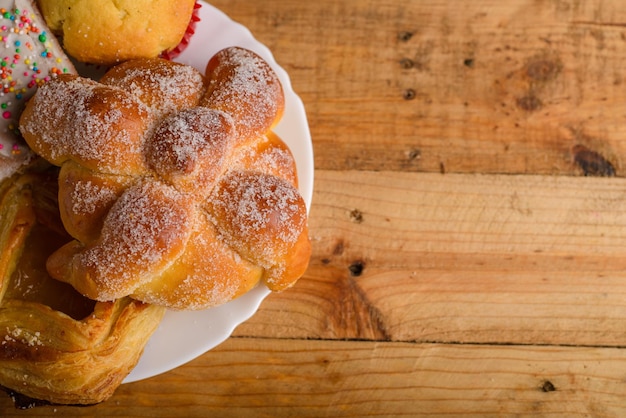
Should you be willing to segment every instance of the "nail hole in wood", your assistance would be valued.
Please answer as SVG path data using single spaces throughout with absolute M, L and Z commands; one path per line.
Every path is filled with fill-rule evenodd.
M 406 100 L 412 100 L 416 97 L 416 93 L 415 90 L 411 89 L 406 89 L 403 93 L 403 98 Z
M 398 39 L 401 41 L 406 42 L 410 40 L 412 38 L 413 34 L 413 33 L 407 31 L 403 31 L 398 34 Z
M 401 67 L 404 69 L 410 69 L 414 67 L 414 63 L 411 59 L 407 58 L 403 58 L 400 62 Z
M 421 150 L 417 149 L 411 149 L 408 153 L 408 160 L 410 161 L 419 160 L 421 157 Z
M 541 390 L 544 392 L 549 393 L 547 392 L 552 392 L 556 391 L 556 388 L 553 383 L 548 380 L 545 380 L 542 384 L 541 386 Z
M 364 263 L 361 261 L 354 261 L 349 267 L 349 269 L 351 276 L 356 277 L 360 276 L 362 273 L 364 269 Z

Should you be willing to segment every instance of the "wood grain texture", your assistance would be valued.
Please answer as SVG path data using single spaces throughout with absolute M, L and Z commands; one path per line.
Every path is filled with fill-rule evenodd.
M 311 236 L 314 246 L 314 260 L 305 278 L 289 291 L 268 297 L 258 313 L 235 332 L 237 336 L 339 339 L 343 338 L 403 341 L 623 346 L 626 336 L 622 329 L 626 311 L 626 260 L 622 255 L 626 244 L 626 184 L 623 179 L 540 176 L 480 175 L 379 172 L 352 172 L 318 171 L 311 215 Z M 363 266 L 357 276 L 349 269 L 356 264 Z
M 626 5 L 617 0 L 534 0 L 490 1 L 413 0 L 279 1 L 217 0 L 211 3 L 250 29 L 286 69 L 307 110 L 315 153 L 315 188 L 309 223 L 314 252 L 309 270 L 293 289 L 269 296 L 250 320 L 240 325 L 224 344 L 179 368 L 145 381 L 121 386 L 111 400 L 90 408 L 48 407 L 16 412 L 8 397 L 0 397 L 0 416 L 243 416 L 278 417 L 447 416 L 497 417 L 520 416 L 626 417 L 626 256 L 626 185 L 623 174 L 626 163 Z
M 573 161 L 572 147 L 581 144 L 601 155 L 621 173 L 626 149 L 626 93 L 623 87 L 626 58 L 626 9 L 617 1 L 518 0 L 503 2 L 497 0 L 462 2 L 440 0 L 403 2 L 364 0 L 302 2 L 294 0 L 281 2 L 279 7 L 236 0 L 224 5 L 235 19 L 243 21 L 271 47 L 280 63 L 290 72 L 295 86 L 308 108 L 318 169 L 347 169 L 497 173 L 578 174 L 581 170 Z
M 36 410 L 38 416 L 120 416 L 129 417 L 149 415 L 159 417 L 184 416 L 290 417 L 451 416 L 540 416 L 597 417 L 622 416 L 626 411 L 623 399 L 626 392 L 623 382 L 626 359 L 624 350 L 605 348 L 581 348 L 514 346 L 499 347 L 443 344 L 413 344 L 393 342 L 372 343 L 353 341 L 342 342 L 232 338 L 221 346 L 184 367 L 153 379 L 122 386 L 113 401 L 90 408 L 46 407 Z M 23 411 L 3 416 L 24 416 L 36 411 Z

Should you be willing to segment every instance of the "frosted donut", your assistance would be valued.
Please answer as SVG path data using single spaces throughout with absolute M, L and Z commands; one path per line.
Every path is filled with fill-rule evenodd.
M 33 1 L 27 0 L 0 0 L 0 7 L 3 11 L 0 15 L 0 179 L 6 178 L 29 162 L 33 155 L 24 142 L 19 133 L 18 126 L 19 117 L 26 102 L 34 93 L 39 86 L 60 74 L 77 72 L 74 67 L 47 26 Z

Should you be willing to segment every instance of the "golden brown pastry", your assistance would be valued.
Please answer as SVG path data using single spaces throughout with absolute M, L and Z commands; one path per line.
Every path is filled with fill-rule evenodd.
M 68 285 L 53 279 L 47 274 L 45 266 L 47 256 L 70 239 L 64 230 L 59 217 L 56 191 L 57 169 L 12 176 L 0 185 L 0 384 L 10 392 L 38 400 L 57 404 L 94 404 L 109 398 L 136 364 L 148 339 L 160 322 L 165 309 L 126 298 L 108 302 L 94 302 L 83 297 Z
M 220 51 L 208 62 L 205 80 L 190 67 L 159 59 L 130 61 L 106 74 L 100 83 L 66 75 L 46 85 L 30 101 L 21 119 L 21 131 L 34 151 L 61 168 L 59 192 L 64 226 L 75 239 L 54 253 L 47 262 L 50 275 L 68 283 L 90 298 L 106 302 L 130 295 L 139 300 L 178 309 L 201 309 L 224 303 L 243 294 L 262 281 L 274 292 L 292 286 L 307 268 L 310 252 L 305 204 L 297 189 L 296 165 L 286 145 L 271 130 L 283 113 L 284 98 L 281 84 L 269 65 L 252 51 L 234 47 Z M 171 83 L 171 77 L 188 81 Z M 53 123 L 57 129 L 46 129 Z
M 156 57 L 163 52 L 174 48 L 182 41 L 192 16 L 195 0 L 38 0 L 39 6 L 50 28 L 57 34 L 63 37 L 63 45 L 68 54 L 82 62 L 110 65 L 131 59 Z

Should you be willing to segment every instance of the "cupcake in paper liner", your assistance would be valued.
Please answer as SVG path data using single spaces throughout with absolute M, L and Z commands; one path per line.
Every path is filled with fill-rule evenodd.
M 198 18 L 197 13 L 198 4 L 196 0 L 47 0 L 39 2 L 42 14 L 51 30 L 62 38 L 65 51 L 78 62 L 107 66 L 132 59 L 157 57 L 163 54 L 178 54 L 188 42 Z

